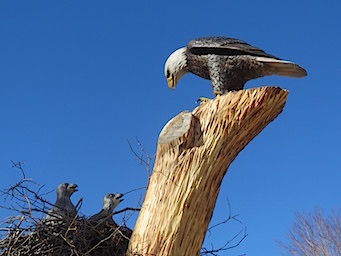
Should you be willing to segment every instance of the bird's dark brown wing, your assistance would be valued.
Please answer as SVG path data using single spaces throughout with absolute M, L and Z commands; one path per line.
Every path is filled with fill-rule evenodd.
M 265 57 L 280 59 L 265 52 L 261 49 L 252 46 L 244 41 L 232 38 L 224 37 L 205 37 L 203 38 L 194 39 L 188 43 L 187 48 L 189 52 L 195 55 L 206 55 L 210 54 L 223 55 L 233 56 L 240 55 L 247 55 Z

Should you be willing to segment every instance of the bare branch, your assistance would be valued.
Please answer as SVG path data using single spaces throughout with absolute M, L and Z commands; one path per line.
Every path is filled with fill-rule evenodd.
M 19 161 L 18 162 L 14 162 L 12 159 L 11 162 L 13 164 L 12 168 L 16 168 L 20 170 L 23 176 L 23 179 L 26 179 L 25 173 L 22 166 L 24 163 Z
M 314 256 L 325 255 L 330 255 L 341 256 L 341 216 L 340 211 L 334 211 L 330 216 L 324 217 L 321 209 L 317 209 L 311 213 L 296 213 L 296 220 L 288 235 L 289 241 L 288 243 L 278 242 L 281 247 L 290 255 L 297 256 L 310 255 Z
M 118 211 L 116 211 L 112 214 L 115 215 L 123 212 L 130 211 L 135 211 L 133 212 L 137 211 L 140 211 L 141 209 L 142 208 L 137 208 L 127 207 L 123 209 Z
M 204 247 L 201 249 L 200 255 L 211 255 L 215 256 L 220 255 L 217 253 L 224 251 L 235 248 L 241 244 L 244 239 L 248 236 L 246 226 L 243 226 L 245 227 L 236 234 L 222 246 L 215 250 L 213 245 L 211 245 L 211 249 L 206 249 L 208 248 Z M 229 200 L 227 196 L 226 201 L 227 199 L 228 211 L 228 215 L 227 219 L 224 220 L 210 227 L 209 226 L 208 232 L 211 236 L 211 231 L 215 228 L 222 225 L 226 224 L 231 221 L 235 221 L 242 225 L 243 225 L 242 221 L 240 221 L 237 217 L 240 215 L 232 215 L 231 205 Z M 235 241 L 238 237 L 240 237 L 240 238 L 236 243 Z M 230 245 L 230 244 L 234 242 L 235 242 L 234 244 Z M 240 236 L 243 232 L 243 234 L 241 237 Z

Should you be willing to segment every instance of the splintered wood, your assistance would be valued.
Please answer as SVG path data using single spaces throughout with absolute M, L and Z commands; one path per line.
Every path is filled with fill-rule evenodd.
M 193 256 L 199 255 L 201 247 L 211 219 L 222 180 L 229 166 L 243 148 L 273 120 L 283 111 L 288 95 L 288 91 L 275 87 L 264 87 L 251 89 L 228 93 L 213 100 L 204 103 L 191 112 L 186 111 L 181 113 L 168 122 L 162 131 L 159 137 L 156 160 L 150 182 L 143 205 L 131 238 L 127 255 Z

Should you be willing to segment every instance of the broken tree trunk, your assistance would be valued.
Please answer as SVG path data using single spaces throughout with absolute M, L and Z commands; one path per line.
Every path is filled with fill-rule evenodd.
M 243 90 L 236 92 L 231 92 L 198 106 L 193 112 L 182 112 L 167 123 L 159 136 L 156 160 L 147 193 L 130 241 L 127 255 L 135 255 L 184 256 L 199 255 L 213 212 L 222 180 L 229 166 L 243 148 L 273 120 L 282 112 L 289 92 L 276 87 L 262 87 L 262 88 Z

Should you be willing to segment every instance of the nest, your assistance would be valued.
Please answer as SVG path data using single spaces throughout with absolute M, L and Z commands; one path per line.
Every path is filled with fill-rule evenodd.
M 17 255 L 72 255 L 83 255 L 104 256 L 109 255 L 114 256 L 125 255 L 132 231 L 125 226 L 111 225 L 104 223 L 91 223 L 85 218 L 77 218 L 67 221 L 52 221 L 40 220 L 34 226 L 20 227 L 24 223 L 28 223 L 24 215 L 18 218 L 11 218 L 11 222 L 16 226 L 9 226 L 7 236 L 0 241 L 0 255 L 12 256 Z
M 49 201 L 45 199 L 45 195 L 49 193 L 44 191 L 44 185 L 40 185 L 31 178 L 26 177 L 23 167 L 23 163 L 12 161 L 13 167 L 21 172 L 22 178 L 16 183 L 8 188 L 0 191 L 0 197 L 1 201 L 0 208 L 10 216 L 0 222 L 0 256 L 36 255 L 61 256 L 67 255 L 78 256 L 88 255 L 91 256 L 116 256 L 125 255 L 132 232 L 129 228 L 125 226 L 126 220 L 126 214 L 122 221 L 123 224 L 117 225 L 109 214 L 108 218 L 95 222 L 90 222 L 85 216 L 77 214 L 75 217 L 60 216 L 56 215 L 51 219 L 46 219 L 47 214 L 53 205 Z M 113 213 L 113 215 L 129 211 L 128 218 L 139 209 L 133 208 L 127 208 Z M 82 199 L 80 199 L 75 208 L 79 214 L 82 203 Z

